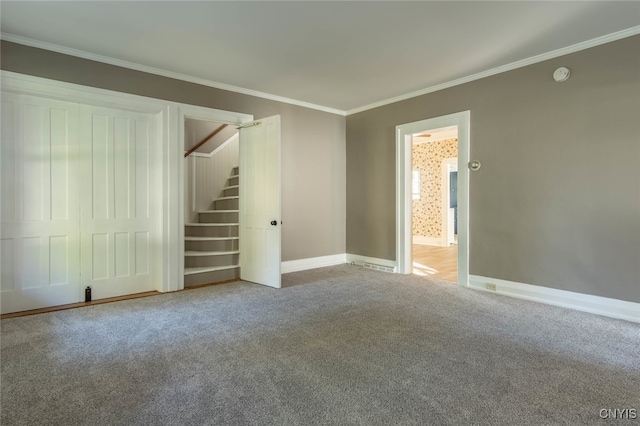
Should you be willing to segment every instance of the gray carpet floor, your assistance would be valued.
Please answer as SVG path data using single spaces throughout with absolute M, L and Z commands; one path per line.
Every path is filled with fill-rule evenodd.
M 1 425 L 339 425 L 448 425 L 481 424 L 486 425 L 613 424 L 599 417 L 600 409 L 640 409 L 640 325 L 632 323 L 467 289 L 452 284 L 413 276 L 400 276 L 344 265 L 283 275 L 283 289 L 278 290 L 241 282 L 139 299 L 1 321 Z M 620 420 L 614 424 L 638 424 L 638 420 Z

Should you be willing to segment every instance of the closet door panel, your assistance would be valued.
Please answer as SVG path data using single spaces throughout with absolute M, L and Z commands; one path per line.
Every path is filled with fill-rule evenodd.
M 79 210 L 77 193 L 79 105 L 50 99 L 2 92 L 2 97 L 0 165 L 2 182 L 1 221 L 0 227 L 1 311 L 7 313 L 77 302 L 81 298 L 79 258 Z
M 82 234 L 82 286 L 91 286 L 93 298 L 98 299 L 155 290 L 158 279 L 160 232 L 160 151 L 157 134 L 157 116 L 120 110 L 94 107 L 83 107 L 81 114 L 82 129 L 83 187 L 81 228 Z

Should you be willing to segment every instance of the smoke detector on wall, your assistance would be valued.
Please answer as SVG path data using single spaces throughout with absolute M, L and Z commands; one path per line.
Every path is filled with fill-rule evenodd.
M 557 82 L 561 82 L 565 81 L 569 78 L 570 74 L 570 70 L 568 68 L 564 67 L 559 67 L 554 71 L 553 76 L 554 80 Z

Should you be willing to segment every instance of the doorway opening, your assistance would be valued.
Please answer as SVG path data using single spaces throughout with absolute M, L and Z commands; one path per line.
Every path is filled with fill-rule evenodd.
M 232 144 L 239 144 L 239 135 L 235 135 L 238 126 L 254 121 L 252 115 L 183 104 L 175 109 L 177 145 L 172 157 L 176 164 L 175 186 L 179 193 L 175 207 L 176 233 L 171 239 L 177 243 L 171 244 L 171 256 L 179 262 L 174 279 L 178 283 L 177 290 L 201 284 L 216 282 L 230 279 L 219 274 L 234 273 L 233 269 L 222 269 L 220 273 L 203 270 L 216 267 L 216 262 L 235 261 L 235 265 L 239 264 L 239 253 L 227 253 L 240 251 L 241 244 L 237 229 L 234 230 L 225 225 L 218 228 L 228 231 L 226 237 L 239 237 L 235 239 L 212 239 L 224 237 L 216 234 L 216 226 L 206 224 L 208 220 L 227 220 L 232 224 L 233 213 L 226 218 L 210 219 L 216 215 L 224 215 L 231 212 L 219 213 L 204 213 L 200 215 L 200 211 L 214 210 L 213 201 L 218 198 L 225 187 L 233 186 L 222 178 L 226 173 L 226 179 L 231 177 L 231 170 L 220 170 L 212 173 L 211 162 L 214 157 L 227 156 L 229 164 L 235 162 L 234 166 L 238 166 L 239 147 Z M 238 210 L 227 206 L 215 206 L 222 210 Z M 210 254 L 210 252 L 228 252 L 225 254 Z M 198 184 L 198 179 L 208 181 Z M 206 137 L 207 140 L 197 147 Z M 203 224 L 199 224 L 201 216 Z M 215 185 L 210 181 L 216 181 Z
M 412 229 L 412 273 L 421 276 L 426 276 L 457 283 L 457 260 L 458 256 L 457 233 L 457 190 L 458 152 L 458 126 L 448 126 L 443 128 L 429 129 L 411 135 L 412 144 L 412 209 L 411 213 Z
M 177 119 L 176 138 L 179 142 L 171 162 L 176 161 L 174 186 L 179 190 L 178 202 L 173 207 L 176 232 L 170 236 L 172 243 L 167 256 L 180 261 L 172 275 L 178 290 L 200 284 L 194 279 L 186 278 L 194 271 L 190 268 L 228 267 L 223 270 L 239 269 L 239 279 L 277 288 L 281 287 L 281 243 L 280 132 L 280 116 L 267 117 L 254 121 L 251 115 L 181 104 L 174 113 Z M 228 215 L 229 219 L 219 222 L 192 223 L 194 213 L 200 216 L 200 212 L 189 199 L 188 178 L 194 178 L 184 159 L 187 120 L 198 120 L 227 126 L 239 131 L 237 136 L 226 139 L 228 148 L 233 142 L 238 144 L 237 162 L 227 166 L 236 166 L 230 169 L 223 167 L 220 172 L 225 179 L 216 197 L 214 188 L 214 205 L 205 206 L 203 215 Z M 185 250 L 185 235 L 197 238 L 218 238 L 227 240 L 227 246 L 219 249 Z M 226 228 L 222 235 L 195 235 L 185 230 L 185 224 L 195 227 L 216 228 Z M 203 257 L 230 256 L 232 262 L 227 265 L 205 265 L 200 263 Z M 235 278 L 214 277 L 203 283 L 224 281 Z M 204 244 L 202 240 L 195 239 L 189 245 Z M 185 263 L 187 256 L 196 258 L 193 262 Z M 187 253 L 198 251 L 205 253 Z M 212 203 L 204 198 L 205 203 Z M 205 273 L 218 271 L 201 271 Z
M 396 256 L 398 273 L 409 274 L 414 272 L 414 231 L 413 226 L 414 176 L 422 177 L 422 174 L 413 174 L 413 149 L 414 135 L 436 133 L 436 129 L 455 128 L 457 132 L 457 157 L 450 154 L 441 158 L 439 167 L 433 168 L 440 170 L 440 187 L 456 187 L 455 196 L 446 191 L 444 196 L 440 195 L 440 206 L 436 209 L 440 218 L 437 236 L 430 240 L 422 240 L 422 242 L 439 243 L 435 248 L 443 249 L 450 248 L 457 249 L 457 258 L 456 277 L 459 285 L 468 286 L 468 281 L 469 189 L 469 174 L 467 166 L 469 159 L 469 144 L 470 111 L 466 111 L 397 126 L 396 131 Z M 430 275 L 427 268 L 422 269 L 423 275 Z M 453 172 L 457 182 L 451 185 Z M 420 254 L 416 248 L 416 256 Z
M 240 278 L 239 259 L 240 254 L 239 237 L 239 148 L 238 129 L 234 126 L 216 122 L 186 118 L 184 125 L 184 179 L 185 183 L 184 224 L 184 286 L 188 287 L 206 284 L 232 281 Z

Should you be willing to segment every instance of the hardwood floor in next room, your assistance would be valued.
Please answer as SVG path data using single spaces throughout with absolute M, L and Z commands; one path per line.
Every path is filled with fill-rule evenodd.
M 430 277 L 453 282 L 457 282 L 457 262 L 458 248 L 457 244 L 453 244 L 449 247 L 442 247 L 414 244 L 413 247 L 413 274 Z

